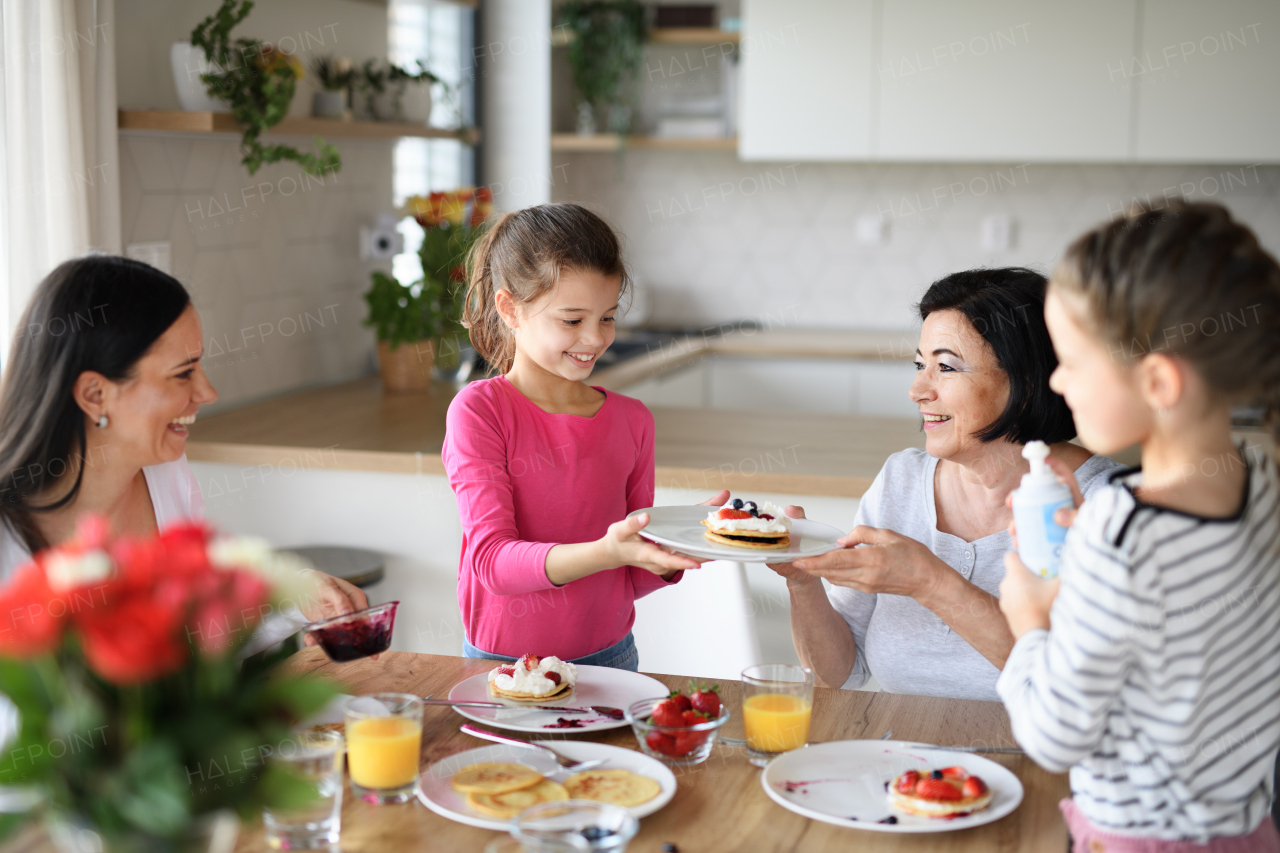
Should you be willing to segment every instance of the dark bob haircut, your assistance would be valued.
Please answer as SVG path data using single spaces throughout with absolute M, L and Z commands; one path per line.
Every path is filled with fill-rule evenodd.
M 1009 378 L 1009 399 L 1001 416 L 975 435 L 984 443 L 1003 438 L 1020 445 L 1036 439 L 1049 443 L 1067 441 L 1077 436 L 1073 418 L 1063 398 L 1051 390 L 1047 381 L 1058 364 L 1043 315 L 1048 280 L 1042 275 L 1024 267 L 968 270 L 950 275 L 932 284 L 917 307 L 922 321 L 935 311 L 956 310 L 963 314 L 988 344 Z

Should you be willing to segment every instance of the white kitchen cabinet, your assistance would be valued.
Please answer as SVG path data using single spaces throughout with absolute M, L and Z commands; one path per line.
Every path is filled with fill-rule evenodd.
M 621 393 L 639 400 L 648 407 L 665 407 L 698 408 L 706 406 L 706 386 L 707 374 L 705 361 L 700 361 L 694 366 L 646 379 L 621 389 Z
M 1134 88 L 1136 95 L 1136 159 L 1144 161 L 1260 163 L 1280 161 L 1280 48 L 1280 3 L 1270 0 L 1144 0 L 1141 45 L 1137 56 L 1126 55 L 1125 63 L 1111 72 Z
M 739 157 L 744 160 L 828 161 L 865 160 L 871 155 L 873 15 L 873 0 L 744 0 L 742 7 L 743 30 L 740 44 L 741 60 L 739 116 Z
M 1131 100 L 1128 88 L 1107 72 L 1132 54 L 1136 21 L 1135 0 L 985 0 L 981 3 L 959 3 L 954 0 L 884 0 L 876 65 L 878 104 L 874 150 L 877 159 L 901 161 L 1119 161 L 1129 156 Z

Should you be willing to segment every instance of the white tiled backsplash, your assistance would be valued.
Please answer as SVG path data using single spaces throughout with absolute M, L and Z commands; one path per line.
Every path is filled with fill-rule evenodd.
M 1008 164 L 868 165 L 739 162 L 733 152 L 633 149 L 621 154 L 553 154 L 553 200 L 582 202 L 606 217 L 625 236 L 631 270 L 654 295 L 653 322 L 684 325 L 754 318 L 772 325 L 849 328 L 905 328 L 914 324 L 913 305 L 931 282 L 948 273 L 978 266 L 1027 265 L 1047 273 L 1068 242 L 1084 230 L 1116 214 L 1136 199 L 1158 201 L 1168 194 L 1221 202 L 1254 230 L 1268 250 L 1280 254 L 1280 166 L 1146 166 Z M 982 249 L 983 220 L 1009 216 L 1013 223 L 1012 247 L 1005 252 Z M 858 220 L 870 216 L 884 219 L 888 237 L 876 246 L 876 229 L 864 227 L 868 245 L 857 242 Z
M 204 323 L 205 369 L 221 396 L 214 410 L 306 386 L 351 378 L 370 371 L 374 337 L 362 321 L 368 312 L 361 296 L 368 286 L 370 266 L 359 259 L 358 229 L 391 208 L 392 141 L 336 141 L 342 157 L 341 171 L 321 179 L 305 176 L 295 164 L 266 165 L 251 177 L 240 161 L 237 138 L 192 139 L 185 134 L 121 133 L 122 230 L 125 245 L 166 241 L 170 243 L 172 274 L 188 288 Z

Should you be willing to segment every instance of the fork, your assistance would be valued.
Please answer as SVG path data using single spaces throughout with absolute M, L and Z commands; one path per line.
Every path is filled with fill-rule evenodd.
M 461 731 L 476 737 L 504 744 L 540 749 L 549 753 L 553 756 L 560 767 L 580 772 L 594 768 L 605 763 L 609 759 L 600 759 L 585 761 L 575 760 L 564 755 L 545 744 L 523 740 L 483 729 L 471 724 L 465 724 L 460 727 Z

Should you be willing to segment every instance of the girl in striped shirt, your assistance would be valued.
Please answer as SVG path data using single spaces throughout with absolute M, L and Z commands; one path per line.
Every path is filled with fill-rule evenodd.
M 1078 851 L 1280 851 L 1280 838 L 1270 817 L 1280 721 L 1280 514 L 1275 463 L 1268 450 L 1231 440 L 1231 405 L 1262 399 L 1273 426 L 1280 411 L 1280 266 L 1221 205 L 1177 203 L 1162 209 L 1143 208 L 1087 233 L 1070 245 L 1052 278 L 1044 314 L 1060 363 L 1049 383 L 1071 407 L 1082 442 L 1095 453 L 1109 454 L 1140 443 L 1142 469 L 1117 472 L 1078 509 L 1066 540 L 1059 580 L 1041 581 L 1009 553 L 1000 602 L 1017 642 L 997 683 L 1019 744 L 1041 767 L 1070 774 L 1072 797 L 1060 803 Z

